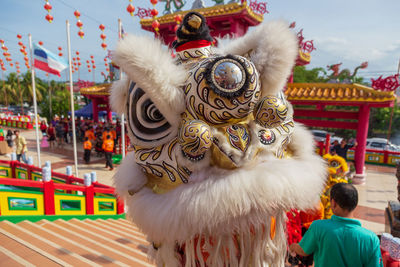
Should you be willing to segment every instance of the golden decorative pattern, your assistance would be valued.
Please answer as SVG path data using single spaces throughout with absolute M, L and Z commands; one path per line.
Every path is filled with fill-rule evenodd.
M 178 58 L 182 63 L 187 63 L 185 62 L 190 61 L 190 63 L 194 63 L 211 55 L 211 46 L 206 46 L 208 47 L 195 48 L 191 49 L 187 49 L 176 53 Z
M 102 84 L 86 88 L 82 88 L 80 89 L 80 93 L 83 95 L 102 95 L 109 96 L 110 94 L 110 88 L 112 84 L 110 83 L 105 83 L 107 84 Z
M 380 91 L 374 89 L 357 83 L 349 84 L 321 83 L 289 83 L 285 94 L 289 101 L 297 100 L 320 101 L 347 102 L 371 102 L 375 103 L 393 101 L 397 98 L 394 92 Z
M 180 129 L 178 133 L 178 140 L 182 150 L 185 156 L 192 160 L 199 160 L 203 158 L 206 151 L 211 147 L 212 143 L 212 137 L 211 128 L 207 124 L 202 121 L 198 120 L 192 120 L 186 122 L 182 124 Z
M 287 106 L 282 102 L 280 98 L 273 96 L 266 96 L 261 99 L 257 105 L 253 113 L 257 123 L 266 128 L 274 128 L 281 124 L 286 118 L 288 111 Z
M 225 128 L 227 129 L 226 130 L 226 136 L 231 146 L 243 152 L 245 152 L 247 149 L 250 143 L 250 135 L 249 135 L 247 127 L 243 124 L 236 124 Z
M 186 95 L 186 105 L 189 113 L 195 116 L 195 119 L 202 120 L 211 125 L 220 125 L 220 126 L 233 124 L 244 120 L 252 111 L 260 95 L 260 83 L 258 73 L 252 63 L 243 57 L 237 56 L 237 60 L 246 68 L 247 77 L 248 81 L 245 88 L 240 95 L 230 99 L 230 98 L 219 95 L 212 89 L 207 79 L 206 75 L 209 65 L 219 57 L 213 56 L 203 60 L 194 66 L 189 71 L 189 77 L 186 83 L 184 91 Z
M 183 18 L 188 12 L 195 11 L 200 13 L 206 18 L 222 15 L 228 15 L 239 14 L 245 12 L 253 19 L 258 22 L 263 22 L 263 15 L 258 14 L 254 13 L 250 7 L 247 4 L 231 3 L 230 4 L 220 5 L 204 8 L 192 10 L 185 11 L 181 11 L 165 15 L 157 18 L 160 24 L 160 25 L 172 23 L 175 24 L 174 16 L 178 15 L 182 15 Z M 151 27 L 153 19 L 141 19 L 139 23 L 143 26 Z
M 151 186 L 147 186 L 152 188 L 155 193 L 159 189 L 153 189 L 156 184 L 159 188 L 162 187 L 164 191 L 168 188 L 168 190 L 172 189 L 183 183 L 187 183 L 191 172 L 188 168 L 179 164 L 176 157 L 176 153 L 181 153 L 179 144 L 176 138 L 166 144 L 151 148 L 145 148 L 138 146 L 134 146 L 134 150 L 137 164 L 141 167 L 143 172 L 152 177 L 152 181 L 149 182 Z

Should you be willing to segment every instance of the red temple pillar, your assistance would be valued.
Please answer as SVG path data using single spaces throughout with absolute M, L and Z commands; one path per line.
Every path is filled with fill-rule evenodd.
M 358 184 L 365 184 L 365 175 L 364 169 L 365 163 L 366 141 L 368 133 L 369 122 L 370 108 L 367 104 L 364 105 L 360 106 L 358 114 L 358 123 L 356 141 L 357 141 L 357 145 L 355 149 L 355 165 L 356 173 L 353 178 L 353 183 Z
M 99 111 L 98 106 L 98 100 L 96 98 L 92 98 L 92 106 L 93 118 L 94 122 L 98 122 L 98 115 Z
M 106 109 L 107 113 L 107 121 L 111 123 L 112 121 L 112 112 L 110 106 L 111 105 L 107 105 L 107 111 Z

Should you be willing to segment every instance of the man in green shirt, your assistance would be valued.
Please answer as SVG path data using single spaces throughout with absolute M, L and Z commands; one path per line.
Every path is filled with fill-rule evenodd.
M 337 183 L 331 189 L 331 207 L 334 215 L 328 220 L 320 220 L 314 221 L 300 242 L 291 244 L 288 250 L 302 256 L 306 256 L 314 253 L 315 267 L 328 267 L 349 266 L 353 267 L 362 266 L 383 266 L 378 237 L 371 231 L 363 228 L 358 220 L 353 219 L 354 211 L 358 203 L 358 194 L 356 189 L 353 185 L 344 183 Z

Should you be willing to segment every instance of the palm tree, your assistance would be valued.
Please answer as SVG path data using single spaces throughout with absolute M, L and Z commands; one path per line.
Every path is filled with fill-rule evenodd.
M 33 103 L 33 96 L 31 72 L 29 71 L 22 75 L 21 86 L 21 88 L 24 98 L 28 103 L 32 105 Z M 37 102 L 39 102 L 43 101 L 43 97 L 48 94 L 47 93 L 47 86 L 41 79 L 37 78 L 36 79 L 35 85 L 36 89 L 36 98 Z

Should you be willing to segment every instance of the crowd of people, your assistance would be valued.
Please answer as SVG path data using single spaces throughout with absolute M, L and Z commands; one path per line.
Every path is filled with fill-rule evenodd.
M 113 171 L 112 154 L 116 152 L 116 148 L 121 141 L 121 124 L 118 119 L 115 124 L 98 122 L 77 118 L 75 122 L 76 138 L 78 143 L 83 143 L 84 153 L 84 160 L 86 164 L 90 163 L 91 152 L 93 149 L 98 157 L 106 156 L 106 168 L 108 167 Z M 72 125 L 72 120 L 69 118 L 63 118 L 55 117 L 52 121 L 48 123 L 44 120 L 42 120 L 39 127 L 42 134 L 41 147 L 49 147 L 51 150 L 57 148 L 63 148 L 67 144 L 72 144 L 73 140 Z

